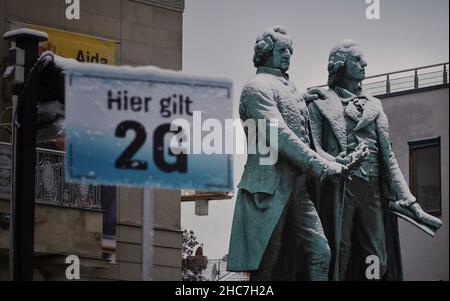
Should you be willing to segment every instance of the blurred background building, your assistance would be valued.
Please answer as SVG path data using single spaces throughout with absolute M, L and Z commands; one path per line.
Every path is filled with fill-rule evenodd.
M 219 259 L 209 259 L 206 267 L 203 272 L 203 276 L 209 281 L 249 281 L 250 277 L 250 273 L 235 272 L 231 272 L 227 271 L 228 255 L 226 255 Z
M 58 150 L 58 144 L 54 143 L 53 150 L 43 149 L 38 150 L 38 159 L 36 192 L 35 253 L 35 269 L 36 279 L 47 280 L 65 280 L 66 255 L 78 255 L 81 260 L 81 280 L 140 280 L 142 268 L 142 206 L 143 190 L 137 189 L 84 186 L 64 184 L 64 153 Z M 65 15 L 66 5 L 64 1 L 54 0 L 0 0 L 0 35 L 12 29 L 25 27 L 46 31 L 49 35 L 49 43 L 42 44 L 42 50 L 50 50 L 59 55 L 87 62 L 123 65 L 152 65 L 167 69 L 180 70 L 182 66 L 182 32 L 184 0 L 109 0 L 81 1 L 81 20 L 66 20 Z M 153 272 L 155 280 L 181 280 L 181 261 L 182 235 L 180 217 L 181 195 L 180 191 L 157 190 L 154 194 L 154 261 Z M 10 194 L 10 163 L 11 159 L 10 140 L 11 101 L 7 81 L 3 80 L 0 84 L 1 141 L 0 152 L 0 280 L 8 279 L 8 265 L 9 231 L 8 218 Z M 8 43 L 0 39 L 0 67 L 2 74 L 5 69 Z

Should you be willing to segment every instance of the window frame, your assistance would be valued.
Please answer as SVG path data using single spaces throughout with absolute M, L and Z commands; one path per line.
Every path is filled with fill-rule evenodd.
M 442 181 L 441 142 L 441 137 L 439 136 L 435 137 L 410 141 L 408 141 L 409 149 L 409 183 L 410 189 L 414 196 L 418 195 L 417 194 L 416 180 L 416 160 L 414 155 L 414 151 L 427 148 L 436 147 L 438 148 L 438 161 L 439 169 L 438 174 L 439 178 L 438 182 L 439 186 L 439 199 L 437 200 L 439 203 L 439 208 L 425 211 L 428 213 L 435 216 L 442 216 Z

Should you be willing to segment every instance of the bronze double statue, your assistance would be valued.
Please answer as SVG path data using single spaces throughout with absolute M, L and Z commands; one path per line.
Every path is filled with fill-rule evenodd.
M 329 58 L 329 74 L 328 89 L 312 89 L 304 94 L 299 93 L 287 74 L 293 52 L 292 41 L 283 26 L 273 26 L 256 39 L 253 61 L 258 73 L 244 87 L 240 101 L 240 114 L 242 121 L 265 119 L 267 126 L 257 128 L 258 139 L 264 138 L 275 124 L 278 135 L 278 160 L 272 165 L 260 165 L 261 153 L 249 154 L 242 178 L 239 184 L 231 236 L 228 261 L 228 271 L 249 272 L 252 281 L 283 280 L 366 280 L 366 258 L 375 256 L 379 262 L 379 280 L 403 280 L 402 274 L 397 217 L 401 217 L 431 234 L 441 227 L 441 221 L 423 211 L 410 191 L 392 151 L 389 135 L 388 121 L 380 102 L 361 87 L 367 64 L 357 42 L 344 41 L 332 49 Z M 255 140 L 255 132 L 246 130 L 248 140 Z

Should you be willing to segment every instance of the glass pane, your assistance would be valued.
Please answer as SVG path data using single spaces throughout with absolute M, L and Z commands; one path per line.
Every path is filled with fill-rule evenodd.
M 433 147 L 430 147 L 414 150 L 416 158 L 416 197 L 423 209 L 428 212 L 433 212 L 440 211 L 441 208 L 440 203 L 441 199 L 440 176 L 440 166 L 439 149 L 438 145 Z

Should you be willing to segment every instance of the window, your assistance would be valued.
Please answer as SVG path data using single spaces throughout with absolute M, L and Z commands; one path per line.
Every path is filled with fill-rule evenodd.
M 411 191 L 417 199 L 419 203 L 425 211 L 431 214 L 439 216 L 441 213 L 441 170 L 440 147 L 440 137 L 427 139 L 408 142 L 410 150 L 410 185 Z

